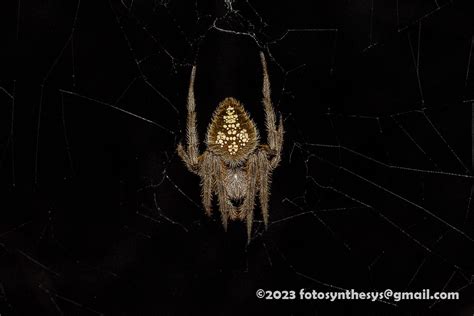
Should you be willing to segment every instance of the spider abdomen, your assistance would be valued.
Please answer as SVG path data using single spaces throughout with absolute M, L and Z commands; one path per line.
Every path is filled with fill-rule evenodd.
M 215 111 L 211 122 L 208 128 L 207 137 L 207 144 L 209 149 L 215 153 L 221 155 L 226 161 L 237 164 L 244 160 L 250 153 L 254 151 L 259 142 L 259 138 L 255 123 L 253 122 L 241 103 L 232 97 L 228 97 L 221 102 Z

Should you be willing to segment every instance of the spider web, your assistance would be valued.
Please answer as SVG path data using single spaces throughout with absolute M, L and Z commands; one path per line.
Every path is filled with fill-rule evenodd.
M 19 0 L 3 20 L 5 50 L 1 59 L 1 183 L 4 194 L 0 216 L 0 304 L 5 315 L 39 311 L 54 314 L 173 314 L 196 310 L 213 313 L 239 310 L 291 312 L 297 303 L 304 311 L 342 313 L 347 305 L 364 310 L 472 313 L 473 253 L 474 240 L 472 204 L 473 186 L 471 140 L 473 30 L 463 2 L 434 0 L 416 4 L 400 0 L 385 3 L 381 1 L 276 4 L 253 1 L 144 1 L 134 0 L 62 3 L 54 1 L 33 4 Z M 199 179 L 188 172 L 174 150 L 183 137 L 186 113 L 185 102 L 191 65 L 198 64 L 196 83 L 198 123 L 201 143 L 211 114 L 218 102 L 229 95 L 240 99 L 255 119 L 265 141 L 258 51 L 267 54 L 275 110 L 282 113 L 286 132 L 282 163 L 273 175 L 269 229 L 265 230 L 257 207 L 252 241 L 247 247 L 244 224 L 234 223 L 224 232 L 217 214 L 207 219 L 200 202 Z M 257 288 L 276 290 L 314 289 L 320 291 L 342 290 L 459 291 L 460 301 L 344 302 L 327 304 L 302 301 L 273 305 L 255 298 Z

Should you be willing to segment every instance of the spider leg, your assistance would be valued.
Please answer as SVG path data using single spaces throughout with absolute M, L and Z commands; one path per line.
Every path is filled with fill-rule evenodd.
M 212 211 L 212 199 L 216 181 L 215 176 L 216 171 L 219 170 L 219 162 L 217 158 L 209 152 L 205 152 L 202 156 L 202 160 L 200 169 L 201 185 L 201 193 L 203 205 L 205 209 L 207 215 L 210 216 Z
M 255 200 L 257 189 L 257 182 L 258 158 L 256 154 L 251 154 L 248 159 L 247 169 L 248 183 L 246 195 L 246 198 L 242 206 L 243 210 L 247 212 L 246 220 L 247 228 L 248 243 L 250 242 L 251 238 L 252 229 L 254 213 Z
M 281 114 L 277 125 L 276 115 L 272 104 L 271 97 L 270 81 L 269 79 L 267 65 L 265 57 L 263 52 L 261 52 L 260 55 L 263 72 L 263 85 L 262 89 L 264 110 L 265 112 L 265 122 L 267 134 L 267 141 L 271 151 L 270 160 L 271 161 L 270 166 L 273 170 L 277 166 L 280 161 L 283 142 L 283 124 Z
M 259 180 L 259 198 L 262 214 L 263 220 L 266 228 L 268 227 L 269 211 L 270 182 L 271 182 L 270 176 L 271 172 L 271 163 L 267 157 L 267 153 L 263 150 L 259 150 L 257 156 L 258 154 L 258 169 L 257 167 L 258 173 L 257 177 Z
M 197 129 L 197 121 L 195 109 L 194 82 L 195 80 L 196 66 L 193 66 L 191 73 L 187 102 L 187 113 L 186 136 L 186 148 L 180 143 L 177 149 L 178 154 L 185 163 L 188 169 L 193 173 L 197 173 L 199 168 L 199 154 L 198 145 L 199 145 Z
M 219 210 L 221 214 L 221 218 L 223 226 L 225 231 L 227 231 L 228 219 L 229 219 L 230 209 L 228 202 L 225 188 L 223 180 L 224 174 L 224 166 L 217 159 L 216 163 L 216 167 L 214 171 L 216 179 L 215 183 L 218 200 Z

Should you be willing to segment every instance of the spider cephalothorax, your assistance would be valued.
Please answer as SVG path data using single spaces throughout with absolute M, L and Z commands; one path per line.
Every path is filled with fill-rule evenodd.
M 213 194 L 217 196 L 222 221 L 225 229 L 229 220 L 245 220 L 247 224 L 247 229 L 249 241 L 252 227 L 255 199 L 258 194 L 265 227 L 268 223 L 268 203 L 270 192 L 270 179 L 272 171 L 276 168 L 280 160 L 283 140 L 283 128 L 281 115 L 277 125 L 276 116 L 271 102 L 270 91 L 270 85 L 264 53 L 260 53 L 263 75 L 263 101 L 268 145 L 259 145 L 259 135 L 256 126 L 240 102 L 231 97 L 224 99 L 218 106 L 214 113 L 207 131 L 206 143 L 207 149 L 203 154 L 199 155 L 194 92 L 194 85 L 196 66 L 192 68 L 187 104 L 188 112 L 186 134 L 187 141 L 186 148 L 179 144 L 178 153 L 190 171 L 200 176 L 201 182 L 203 204 L 207 214 L 211 215 Z

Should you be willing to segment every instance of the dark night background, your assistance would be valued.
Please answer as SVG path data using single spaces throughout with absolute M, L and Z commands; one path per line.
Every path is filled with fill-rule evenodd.
M 468 1 L 412 0 L 263 1 L 81 0 L 21 0 L 2 3 L 0 17 L 0 187 L 0 315 L 84 315 L 269 314 L 356 315 L 423 314 L 470 315 L 474 314 L 474 214 L 472 210 L 471 109 L 474 96 L 473 18 Z M 176 144 L 182 140 L 186 114 L 185 103 L 191 65 L 197 64 L 196 97 L 201 142 L 214 107 L 226 96 L 238 97 L 252 115 L 264 137 L 259 50 L 267 54 L 275 109 L 284 116 L 286 133 L 283 161 L 273 177 L 269 230 L 264 231 L 258 207 L 253 241 L 247 247 L 244 224 L 234 222 L 225 234 L 216 213 L 212 219 L 206 217 L 200 203 L 199 179 L 187 171 L 175 153 Z M 460 301 L 348 302 L 296 301 L 264 301 L 254 295 L 258 288 L 273 290 L 375 290 L 414 291 L 428 288 L 433 291 L 460 291 Z

